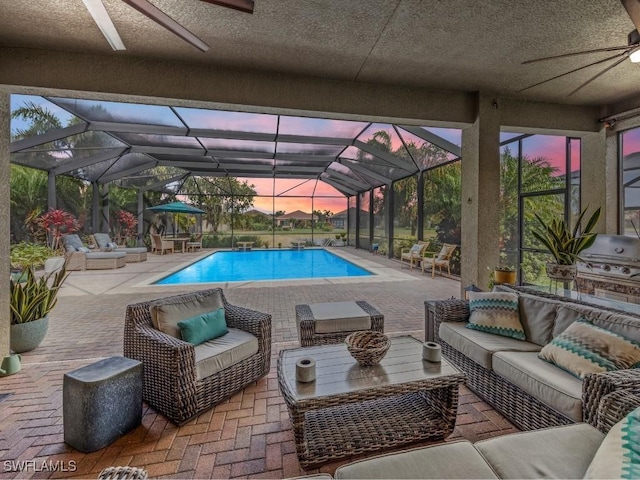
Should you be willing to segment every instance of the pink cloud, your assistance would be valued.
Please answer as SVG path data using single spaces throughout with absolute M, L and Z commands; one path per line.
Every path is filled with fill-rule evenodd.
M 640 128 L 636 128 L 623 133 L 623 157 L 633 153 L 640 151 Z

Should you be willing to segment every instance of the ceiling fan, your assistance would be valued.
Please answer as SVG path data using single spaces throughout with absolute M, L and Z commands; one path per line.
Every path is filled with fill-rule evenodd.
M 604 74 L 623 62 L 628 58 L 634 63 L 640 63 L 640 0 L 620 0 L 636 28 L 628 36 L 628 45 L 607 47 L 563 54 L 529 60 L 521 63 L 524 64 L 529 64 L 538 62 L 594 53 L 611 52 L 618 52 L 608 57 L 568 71 L 528 86 L 519 90 L 521 92 L 595 65 L 604 64 L 611 61 L 605 68 L 570 92 L 567 96 L 571 96 Z
M 208 52 L 209 46 L 194 34 L 177 22 L 172 18 L 147 0 L 121 0 L 126 4 L 137 10 L 152 20 L 189 43 L 203 52 Z M 104 6 L 102 0 L 83 0 L 83 2 L 103 34 L 111 46 L 115 50 L 125 50 L 125 47 L 115 27 Z M 204 2 L 237 10 L 248 13 L 253 13 L 254 5 L 254 0 L 199 0 Z

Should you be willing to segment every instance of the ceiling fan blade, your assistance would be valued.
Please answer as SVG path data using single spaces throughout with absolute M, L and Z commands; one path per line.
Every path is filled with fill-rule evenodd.
M 116 28 L 106 10 L 101 0 L 82 0 L 103 35 L 110 45 L 113 50 L 126 50 L 126 49 L 118 33 Z
M 640 0 L 620 0 L 626 10 L 628 14 L 636 28 L 636 30 L 640 31 Z
M 594 76 L 585 82 L 568 94 L 569 97 L 581 89 L 613 68 L 623 62 L 627 59 L 627 55 L 623 55 L 623 57 Z
M 586 54 L 595 53 L 606 52 L 620 50 L 624 50 L 629 49 L 630 45 L 628 44 L 623 46 L 607 47 L 602 48 L 569 53 L 546 57 L 529 60 L 522 62 L 522 64 L 529 64 L 537 62 L 568 57 Z
M 208 3 L 225 7 L 252 14 L 254 9 L 254 0 L 200 0 L 207 3 Z
M 589 64 L 576 68 L 555 76 L 536 83 L 528 86 L 517 91 L 518 93 L 551 81 L 584 69 L 592 66 L 600 64 L 619 57 L 623 58 L 619 61 L 623 61 L 627 57 L 626 52 L 623 52 Z
M 188 30 L 162 11 L 146 0 L 122 0 L 127 4 L 140 12 L 152 20 L 189 43 L 203 52 L 209 51 L 209 46 Z

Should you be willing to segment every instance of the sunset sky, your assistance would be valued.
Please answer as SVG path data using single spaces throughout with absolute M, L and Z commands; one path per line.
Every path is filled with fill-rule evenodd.
M 281 134 L 347 138 L 351 138 L 363 131 L 357 139 L 366 143 L 376 132 L 385 131 L 390 137 L 392 151 L 403 148 L 402 140 L 391 125 L 375 123 L 366 128 L 368 122 L 346 121 L 286 116 L 280 116 L 280 124 L 276 115 L 207 110 L 177 107 L 175 109 L 188 125 L 197 125 L 201 128 L 259 133 L 271 133 L 277 131 Z M 313 210 L 329 210 L 336 213 L 347 208 L 346 199 L 335 188 L 321 181 L 300 179 L 238 178 L 253 185 L 258 194 L 254 202 L 254 208 L 267 212 L 274 210 L 311 212 L 313 206 L 309 196 L 314 195 Z M 108 112 L 98 110 L 97 115 L 105 115 L 104 120 L 184 127 L 169 107 L 164 106 L 127 104 L 107 101 Z M 558 174 L 565 174 L 565 136 L 536 135 L 523 140 L 523 154 L 531 158 L 544 157 L 558 169 Z M 72 114 L 38 96 L 11 95 L 12 112 L 29 101 L 44 106 L 58 117 L 64 127 L 73 118 Z M 82 113 L 96 114 L 96 106 L 103 106 L 104 102 L 86 100 L 60 99 L 69 108 Z M 640 151 L 640 128 L 624 134 L 623 155 Z M 461 130 L 423 127 L 456 145 L 461 146 Z M 253 142 L 255 150 L 268 152 L 268 148 L 278 148 L 277 152 L 288 153 L 296 144 L 265 142 Z M 213 146 L 208 148 L 232 149 L 234 140 L 208 139 Z M 572 149 L 572 170 L 579 168 L 579 139 Z M 425 141 L 403 130 L 401 131 L 406 142 L 421 145 Z M 30 126 L 24 122 L 12 119 L 11 126 L 12 133 Z M 190 140 L 185 137 L 167 136 L 167 141 L 171 141 Z M 356 148 L 352 146 L 342 154 L 349 159 Z M 502 132 L 501 141 L 513 137 L 514 133 Z M 313 148 L 316 146 L 301 145 L 300 148 Z M 327 152 L 336 147 L 326 145 Z

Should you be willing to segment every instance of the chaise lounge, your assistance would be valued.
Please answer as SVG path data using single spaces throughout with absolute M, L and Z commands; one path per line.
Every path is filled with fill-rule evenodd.
M 62 237 L 63 244 L 65 249 L 66 266 L 66 270 L 70 271 L 108 269 L 123 268 L 126 264 L 126 252 L 107 252 L 93 251 L 84 245 L 77 234 L 70 234 Z
M 133 263 L 142 262 L 147 260 L 147 247 L 122 247 L 113 242 L 108 234 L 104 233 L 94 233 L 92 237 L 94 244 L 98 247 L 100 251 L 107 252 L 113 251 L 116 252 L 124 252 L 126 255 L 126 263 Z

